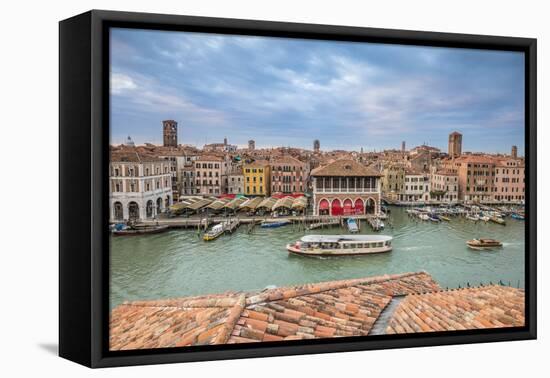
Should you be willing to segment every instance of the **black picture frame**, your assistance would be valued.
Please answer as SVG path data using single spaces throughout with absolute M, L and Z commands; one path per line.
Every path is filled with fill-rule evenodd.
M 101 367 L 304 354 L 519 340 L 536 339 L 536 62 L 536 39 L 382 29 L 199 17 L 92 10 L 59 23 L 59 146 L 60 192 L 59 259 L 59 356 L 90 367 Z M 146 29 L 171 30 L 331 40 L 374 42 L 382 43 L 518 51 L 525 52 L 525 103 L 526 199 L 526 254 L 525 258 L 526 326 L 520 328 L 476 330 L 328 339 L 303 340 L 288 342 L 268 342 L 257 344 L 202 346 L 150 350 L 108 351 L 108 329 L 109 311 L 108 300 L 109 268 L 108 225 L 109 105 L 109 82 L 108 29 L 113 26 Z

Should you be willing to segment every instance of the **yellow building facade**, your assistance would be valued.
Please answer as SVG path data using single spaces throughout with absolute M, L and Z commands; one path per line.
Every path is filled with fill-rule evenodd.
M 254 162 L 252 163 L 243 165 L 244 187 L 244 194 L 254 196 L 270 196 L 270 167 L 268 162 Z

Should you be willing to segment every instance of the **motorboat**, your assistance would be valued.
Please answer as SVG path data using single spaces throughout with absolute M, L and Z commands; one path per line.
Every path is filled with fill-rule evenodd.
M 298 255 L 309 256 L 353 256 L 387 252 L 392 251 L 392 237 L 385 235 L 305 235 L 299 240 L 286 246 L 289 253 Z
M 290 224 L 290 222 L 286 220 L 281 220 L 283 221 L 263 221 L 260 226 L 263 228 L 275 228 L 283 226 Z
M 488 249 L 502 247 L 502 243 L 500 241 L 493 239 L 483 238 L 479 238 L 481 239 L 473 239 L 466 242 L 466 243 L 470 248 L 475 249 Z
M 204 234 L 203 239 L 205 241 L 210 241 L 215 239 L 222 235 L 226 230 L 226 224 L 224 223 L 219 223 L 215 225 L 209 230 Z
M 492 216 L 490 219 L 491 222 L 502 225 L 506 225 L 506 221 L 502 218 L 497 216 Z
M 359 232 L 359 228 L 357 223 L 355 219 L 351 218 L 348 218 L 347 221 L 347 226 L 350 233 L 355 233 Z
M 143 225 L 133 224 L 123 227 L 115 227 L 111 233 L 115 236 L 134 236 L 152 234 L 156 234 L 167 231 L 170 227 L 167 225 Z
M 525 220 L 525 216 L 523 214 L 517 213 L 512 213 L 511 216 L 513 219 L 520 220 Z

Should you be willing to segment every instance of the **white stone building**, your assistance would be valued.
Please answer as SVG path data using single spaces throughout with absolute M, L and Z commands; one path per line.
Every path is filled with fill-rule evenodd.
M 111 152 L 111 157 L 109 177 L 110 183 L 110 222 L 119 222 L 131 220 L 140 221 L 154 218 L 160 213 L 165 211 L 173 203 L 171 161 L 151 155 L 134 147 L 125 146 Z
M 418 172 L 408 169 L 406 169 L 405 172 L 404 183 L 404 187 L 403 192 L 400 197 L 400 201 L 411 202 L 426 202 L 430 200 L 430 184 L 429 175 L 424 173 Z

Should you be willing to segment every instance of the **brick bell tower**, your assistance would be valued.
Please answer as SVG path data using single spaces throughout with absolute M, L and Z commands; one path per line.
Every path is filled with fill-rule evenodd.
M 164 120 L 163 122 L 162 120 L 163 126 L 163 143 L 164 147 L 177 147 L 178 143 L 177 142 L 177 122 L 173 120 Z

